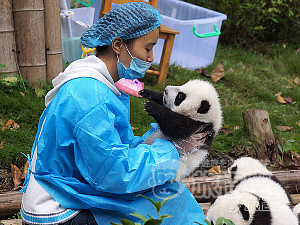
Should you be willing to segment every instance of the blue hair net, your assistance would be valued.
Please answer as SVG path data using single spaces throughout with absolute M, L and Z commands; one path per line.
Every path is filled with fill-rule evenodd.
M 144 35 L 154 30 L 160 26 L 162 18 L 158 10 L 154 7 L 146 3 L 136 2 L 132 2 L 123 4 L 115 8 L 101 18 L 95 23 L 82 35 L 80 40 L 84 46 L 90 48 L 94 48 L 98 46 L 102 46 L 111 44 L 114 38 L 119 37 L 125 40 L 136 38 L 140 36 Z

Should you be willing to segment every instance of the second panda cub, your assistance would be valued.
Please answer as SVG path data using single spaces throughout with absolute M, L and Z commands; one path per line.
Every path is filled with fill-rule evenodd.
M 176 175 L 175 180 L 179 180 L 184 177 L 190 175 L 205 159 L 212 144 L 213 139 L 221 127 L 222 121 L 222 113 L 218 95 L 215 89 L 210 83 L 200 80 L 192 80 L 181 86 L 166 86 L 164 93 L 159 93 L 145 89 L 139 92 L 140 95 L 150 100 L 145 105 L 145 109 L 150 116 L 154 117 L 158 124 L 160 129 L 149 137 L 144 143 L 151 144 L 158 138 L 166 139 L 172 141 L 176 147 L 180 155 L 181 163 Z

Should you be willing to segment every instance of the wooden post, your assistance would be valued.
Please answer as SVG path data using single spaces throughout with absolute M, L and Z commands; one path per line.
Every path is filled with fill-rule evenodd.
M 265 110 L 261 110 L 256 109 L 252 110 L 248 110 L 243 112 L 243 117 L 247 131 L 248 131 L 252 140 L 256 142 L 257 146 L 257 158 L 266 162 L 271 162 L 277 164 L 278 162 L 278 149 L 272 130 L 270 122 L 268 112 Z
M 6 74 L 9 76 L 13 76 L 14 74 L 18 74 L 18 70 L 17 67 L 15 54 L 16 48 L 15 44 L 13 15 L 12 8 L 12 1 L 2 0 L 0 0 L 0 41 L 0 63 L 8 67 L 4 68 L 0 67 L 0 78 L 2 78 L 1 74 Z
M 54 79 L 59 73 L 63 71 L 62 54 L 61 32 L 59 0 L 44 0 L 45 28 L 46 55 L 47 69 L 47 76 L 46 74 L 47 81 L 50 79 Z
M 13 0 L 13 9 L 15 25 L 16 35 L 16 42 L 19 68 L 21 73 L 23 77 L 27 79 L 31 85 L 36 86 L 40 83 L 36 79 L 46 80 L 46 67 L 45 44 L 44 17 L 44 13 L 43 0 Z

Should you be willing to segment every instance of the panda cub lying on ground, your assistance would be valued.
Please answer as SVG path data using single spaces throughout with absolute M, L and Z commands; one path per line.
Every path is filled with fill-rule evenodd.
M 273 176 L 271 172 L 264 167 L 258 160 L 248 157 L 244 157 L 234 161 L 233 165 L 229 169 L 230 180 L 234 186 L 234 190 L 227 194 L 218 197 L 207 212 L 207 219 L 212 222 L 215 223 L 218 217 L 222 216 L 233 221 L 237 225 L 298 225 L 298 217 L 293 213 L 291 196 L 280 183 L 278 179 Z
M 154 117 L 158 124 L 160 129 L 149 137 L 144 143 L 151 144 L 158 138 L 169 140 L 173 142 L 177 149 L 180 155 L 181 163 L 176 175 L 175 180 L 179 180 L 186 176 L 190 175 L 204 160 L 215 136 L 221 127 L 222 121 L 222 117 L 221 108 L 217 92 L 211 84 L 207 82 L 199 80 L 192 80 L 181 86 L 166 86 L 164 93 L 158 93 L 145 89 L 139 92 L 140 95 L 150 100 L 145 105 L 145 109 L 150 116 Z

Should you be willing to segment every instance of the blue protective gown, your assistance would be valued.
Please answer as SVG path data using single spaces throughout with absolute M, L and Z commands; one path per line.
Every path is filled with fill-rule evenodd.
M 69 80 L 63 84 L 41 116 L 37 134 L 33 147 L 32 158 L 36 150 L 36 159 L 35 166 L 31 170 L 37 182 L 63 207 L 71 209 L 90 209 L 99 224 L 108 224 L 112 222 L 120 222 L 120 218 L 127 218 L 137 222 L 142 222 L 138 219 L 127 214 L 136 212 L 146 215 L 150 215 L 156 218 L 158 213 L 149 201 L 136 195 L 143 194 L 156 201 L 161 201 L 166 197 L 172 194 L 178 194 L 178 196 L 168 201 L 161 209 L 161 214 L 169 214 L 175 216 L 164 220 L 163 224 L 178 224 L 186 225 L 196 221 L 203 223 L 204 213 L 192 195 L 182 182 L 171 182 L 174 178 L 180 163 L 177 150 L 169 141 L 158 139 L 152 145 L 140 144 L 154 131 L 155 126 L 142 137 L 134 136 L 130 123 L 130 113 L 129 96 L 123 93 L 117 95 L 103 83 L 94 78 L 84 77 L 77 77 Z

